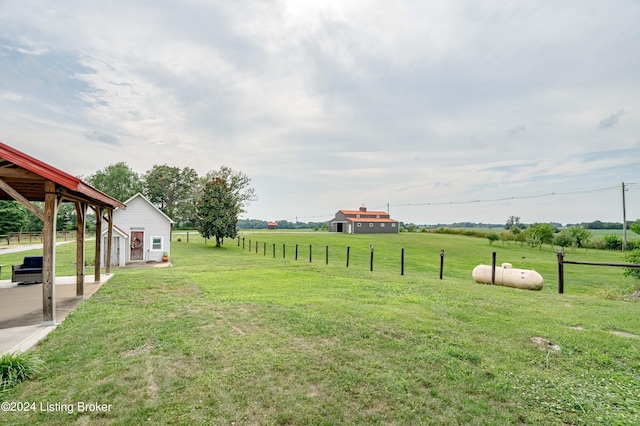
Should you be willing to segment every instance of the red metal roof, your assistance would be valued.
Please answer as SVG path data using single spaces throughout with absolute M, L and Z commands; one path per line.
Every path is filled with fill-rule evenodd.
M 351 210 L 342 210 L 338 211 L 341 212 L 346 215 L 359 215 L 357 214 L 364 215 L 374 215 L 389 216 L 388 212 L 382 211 L 371 211 Z
M 104 205 L 126 209 L 124 204 L 82 181 L 78 178 L 69 174 L 46 163 L 5 144 L 0 141 L 0 159 L 18 166 L 43 178 L 52 181 L 61 186 L 69 190 L 83 195 Z

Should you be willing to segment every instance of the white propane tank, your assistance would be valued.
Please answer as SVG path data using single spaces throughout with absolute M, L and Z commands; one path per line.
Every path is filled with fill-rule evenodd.
M 509 287 L 532 290 L 541 290 L 543 286 L 543 277 L 537 272 L 533 270 L 518 269 L 514 269 L 510 263 L 504 263 L 499 267 L 495 267 L 495 284 Z M 491 284 L 492 267 L 489 265 L 478 265 L 473 269 L 472 274 L 474 280 L 479 283 Z

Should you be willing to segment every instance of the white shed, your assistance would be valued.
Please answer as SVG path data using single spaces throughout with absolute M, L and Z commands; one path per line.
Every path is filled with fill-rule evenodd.
M 161 261 L 164 253 L 170 254 L 170 244 L 173 221 L 145 197 L 139 193 L 124 202 L 126 210 L 117 209 L 113 210 L 113 220 L 114 228 L 111 257 L 113 265 L 123 266 L 128 263 L 140 261 Z M 102 234 L 104 251 L 106 257 L 107 235 L 105 230 Z

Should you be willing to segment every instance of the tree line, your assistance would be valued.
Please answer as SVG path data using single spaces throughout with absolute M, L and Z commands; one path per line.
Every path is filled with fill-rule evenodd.
M 141 174 L 136 172 L 124 162 L 118 162 L 96 172 L 87 177 L 79 176 L 93 187 L 118 200 L 124 202 L 139 192 L 175 222 L 176 228 L 197 229 L 207 238 L 215 237 L 217 244 L 221 244 L 224 237 L 235 237 L 238 215 L 242 213 L 249 202 L 255 200 L 255 191 L 250 186 L 250 180 L 245 174 L 223 166 L 216 170 L 209 171 L 205 176 L 199 176 L 195 170 L 189 167 L 182 168 L 166 165 L 154 165 L 150 170 Z M 41 232 L 43 227 L 42 222 L 17 201 L 0 201 L 0 236 L 12 232 Z M 76 230 L 76 213 L 73 203 L 62 203 L 59 208 L 57 220 L 57 230 Z M 91 232 L 94 221 L 88 220 L 88 227 Z

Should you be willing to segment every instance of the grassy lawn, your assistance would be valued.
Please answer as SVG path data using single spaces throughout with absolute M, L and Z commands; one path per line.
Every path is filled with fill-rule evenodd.
M 640 424 L 640 304 L 623 300 L 640 285 L 623 276 L 619 268 L 566 265 L 565 295 L 557 294 L 556 254 L 552 248 L 532 249 L 488 243 L 486 239 L 434 234 L 407 234 L 380 236 L 335 235 L 326 233 L 243 232 L 245 247 L 231 239 L 219 250 L 197 238 L 172 243 L 172 268 L 124 269 L 70 315 L 35 351 L 47 362 L 48 372 L 37 380 L 27 382 L 0 396 L 0 400 L 36 402 L 35 412 L 0 413 L 1 424 L 199 424 L 319 424 L 452 424 L 490 425 L 501 424 Z M 490 263 L 492 250 L 497 252 L 498 261 L 538 270 L 546 280 L 544 290 L 536 292 L 473 283 L 470 272 L 478 263 Z M 577 250 L 567 252 L 566 259 L 622 262 L 621 253 Z M 108 413 L 77 412 L 77 402 L 112 404 Z M 41 412 L 39 404 L 73 404 L 74 411 Z M 74 245 L 58 247 L 57 262 L 66 262 L 66 249 L 73 260 Z M 445 250 L 444 280 L 438 280 L 440 250 Z M 534 337 L 546 339 L 561 350 L 531 342 Z M 369 244 L 374 244 L 374 271 L 369 271 Z M 405 248 L 405 275 L 400 275 L 400 249 Z M 346 247 L 350 247 L 350 266 L 346 268 Z M 1 255 L 0 262 L 9 264 L 9 255 Z M 325 264 L 326 246 L 329 250 L 329 265 Z M 612 331 L 636 335 L 627 338 Z

